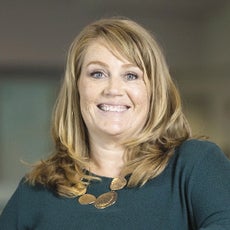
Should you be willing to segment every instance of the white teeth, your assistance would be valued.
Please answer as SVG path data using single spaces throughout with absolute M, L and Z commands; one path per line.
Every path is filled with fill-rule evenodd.
M 128 107 L 127 106 L 117 105 L 118 106 L 113 105 L 102 104 L 98 105 L 99 108 L 104 111 L 113 112 L 122 112 L 128 110 Z

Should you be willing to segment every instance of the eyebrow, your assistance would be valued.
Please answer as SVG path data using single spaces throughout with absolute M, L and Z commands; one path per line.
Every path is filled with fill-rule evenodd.
M 108 66 L 106 63 L 99 61 L 92 61 L 90 62 L 85 66 L 94 65 L 92 64 L 96 65 L 100 65 L 105 67 L 109 67 Z
M 99 61 L 90 61 L 86 66 L 88 67 L 90 65 L 95 65 L 93 64 L 97 65 L 100 65 L 105 67 L 109 67 L 106 63 Z M 137 65 L 130 63 L 125 63 L 127 64 L 123 64 L 122 67 L 129 68 L 127 67 L 132 67 L 137 68 L 141 70 Z

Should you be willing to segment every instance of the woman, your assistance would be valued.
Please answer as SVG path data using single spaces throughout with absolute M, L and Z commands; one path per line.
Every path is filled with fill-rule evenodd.
M 32 171 L 23 179 L 2 213 L 0 224 L 1 229 L 143 229 L 174 230 L 201 229 L 230 229 L 230 163 L 217 146 L 210 142 L 192 139 L 189 125 L 182 111 L 180 97 L 168 71 L 166 63 L 156 42 L 151 34 L 142 27 L 131 20 L 114 18 L 95 21 L 85 28 L 73 42 L 69 51 L 64 81 L 53 113 L 53 135 L 56 148 L 53 155 L 37 164 Z

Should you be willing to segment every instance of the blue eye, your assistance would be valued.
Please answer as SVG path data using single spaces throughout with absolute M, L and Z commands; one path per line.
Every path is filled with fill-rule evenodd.
M 99 71 L 95 71 L 91 73 L 90 72 L 90 76 L 94 78 L 99 79 L 103 77 L 105 75 L 101 72 Z
M 127 74 L 126 75 L 126 79 L 130 81 L 138 79 L 138 75 L 133 73 L 129 73 Z

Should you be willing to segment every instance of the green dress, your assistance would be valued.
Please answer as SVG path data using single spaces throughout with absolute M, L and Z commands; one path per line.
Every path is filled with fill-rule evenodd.
M 41 230 L 78 230 L 82 229 L 86 230 L 90 229 L 95 230 L 140 230 L 146 230 L 150 229 L 157 230 L 230 230 L 230 162 L 217 146 L 211 142 L 194 140 L 190 140 L 185 142 L 176 150 L 167 167 L 159 176 L 147 182 L 143 187 L 137 188 L 125 188 L 118 191 L 118 201 L 113 205 L 104 209 L 97 209 L 92 205 L 87 205 L 83 206 L 78 203 L 77 198 L 68 198 L 59 196 L 40 185 L 34 186 L 30 186 L 22 180 L 14 194 L 9 201 L 4 210 L 0 218 L 0 230 L 11 230 L 15 229 L 22 230 L 26 229 Z M 92 182 L 88 189 L 88 192 L 97 196 L 109 190 L 109 184 L 113 178 L 102 177 L 102 182 Z

